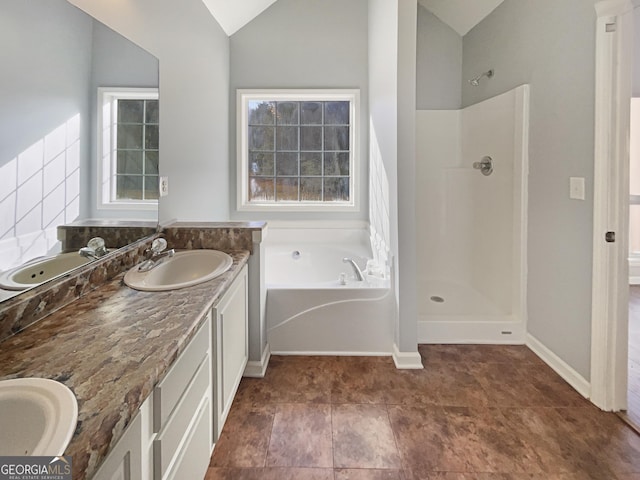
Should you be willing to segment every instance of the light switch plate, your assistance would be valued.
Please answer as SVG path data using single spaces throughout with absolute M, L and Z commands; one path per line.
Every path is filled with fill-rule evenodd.
M 166 176 L 162 176 L 160 177 L 159 190 L 160 196 L 163 197 L 167 196 L 169 193 L 168 177 Z
M 585 181 L 584 177 L 570 177 L 570 188 L 569 197 L 570 199 L 585 200 Z

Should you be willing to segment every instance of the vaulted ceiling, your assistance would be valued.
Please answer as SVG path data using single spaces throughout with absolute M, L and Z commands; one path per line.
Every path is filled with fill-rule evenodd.
M 441 20 L 449 25 L 459 34 L 463 36 L 496 8 L 504 0 L 417 0 Z M 202 0 L 226 33 L 230 36 L 252 20 L 278 0 Z
M 223 29 L 226 34 L 230 36 L 252 20 L 277 0 L 202 0 Z
M 505 0 L 418 0 L 419 3 L 441 20 L 455 30 L 459 35 L 464 36 L 475 26 L 487 16 Z

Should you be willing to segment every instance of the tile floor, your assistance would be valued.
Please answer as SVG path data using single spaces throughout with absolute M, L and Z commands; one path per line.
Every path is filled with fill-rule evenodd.
M 518 346 L 434 346 L 419 346 L 425 368 L 419 371 L 396 370 L 390 358 L 370 357 L 272 357 L 265 379 L 243 379 L 225 427 L 212 457 L 206 480 L 640 480 L 640 438 L 615 415 L 601 412 L 580 396 L 527 348 Z

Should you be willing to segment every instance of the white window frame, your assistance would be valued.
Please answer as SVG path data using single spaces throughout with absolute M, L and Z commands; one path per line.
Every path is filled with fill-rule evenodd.
M 117 200 L 115 195 L 116 189 L 115 181 L 117 162 L 115 145 L 117 132 L 117 100 L 124 99 L 159 99 L 158 88 L 98 87 L 97 128 L 97 210 L 143 210 L 147 211 L 158 210 L 158 200 Z
M 237 211 L 301 212 L 354 212 L 359 211 L 360 184 L 359 180 L 360 164 L 360 89 L 237 89 L 237 182 Z M 248 183 L 248 103 L 255 100 L 278 101 L 350 101 L 350 140 L 349 182 L 350 202 L 284 202 L 262 203 L 249 201 Z

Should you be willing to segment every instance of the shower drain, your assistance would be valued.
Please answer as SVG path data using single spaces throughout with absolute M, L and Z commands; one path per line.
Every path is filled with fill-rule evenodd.
M 430 300 L 437 303 L 444 303 L 444 298 L 440 296 L 432 296 L 431 295 Z

